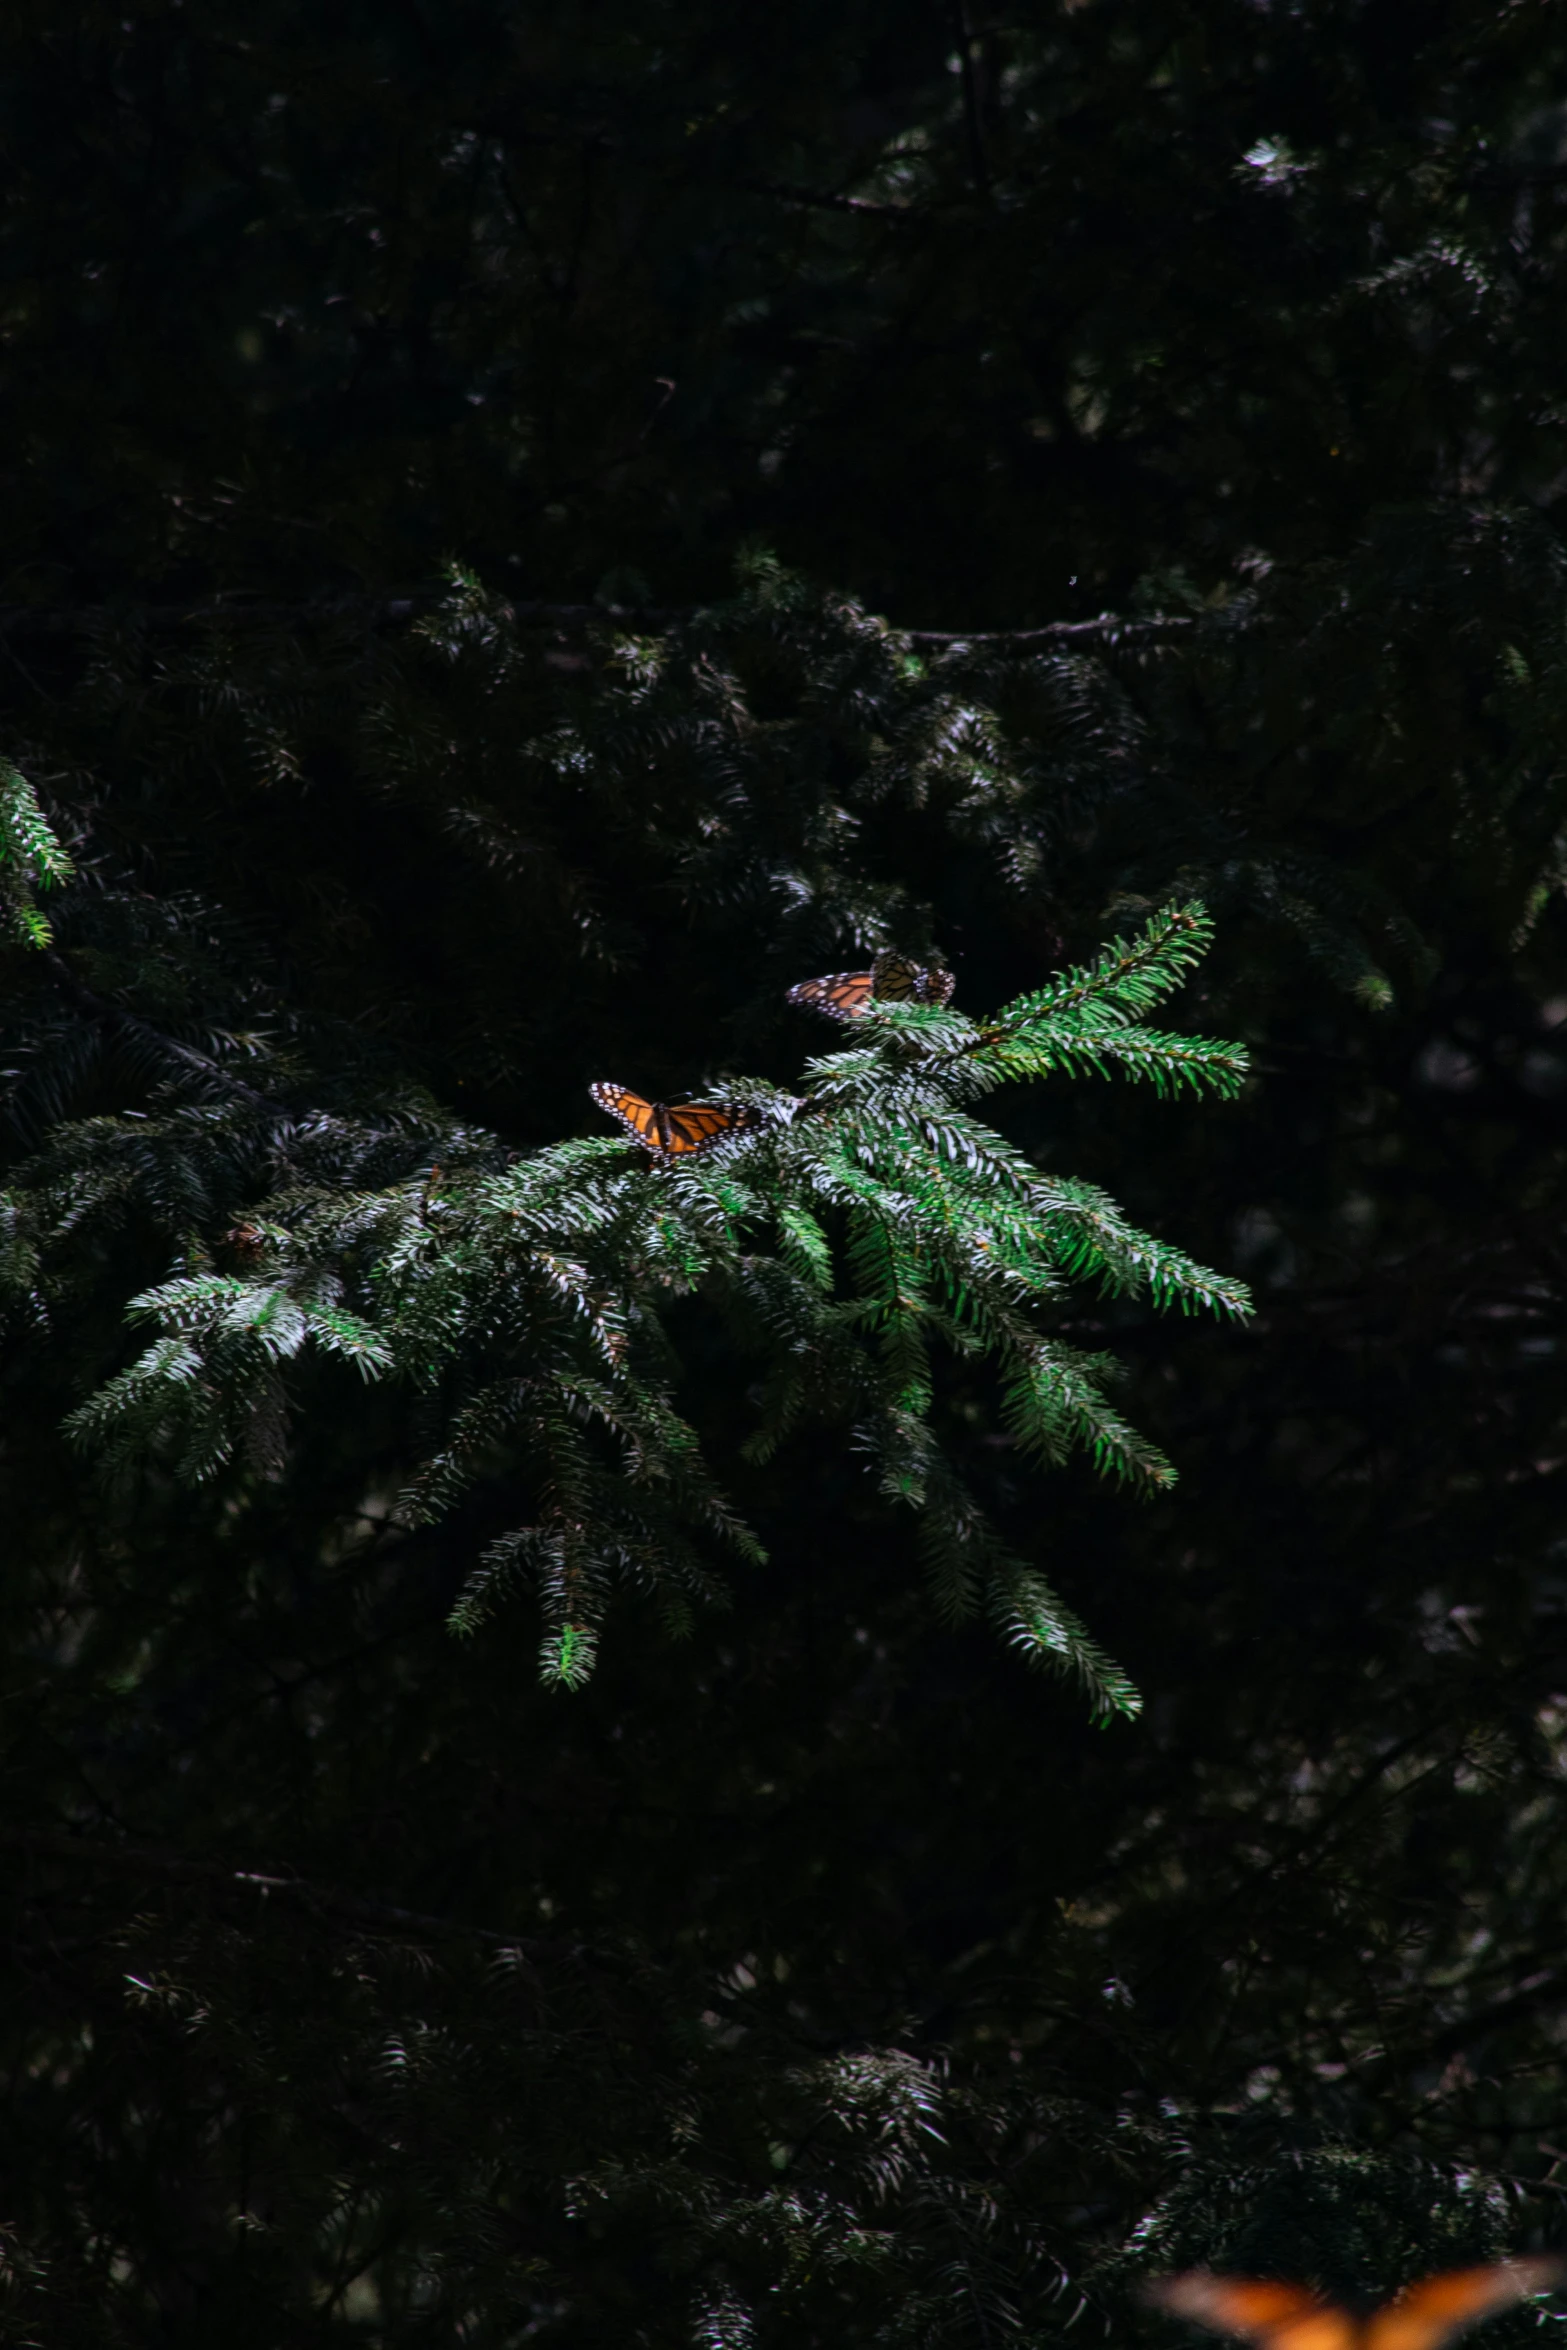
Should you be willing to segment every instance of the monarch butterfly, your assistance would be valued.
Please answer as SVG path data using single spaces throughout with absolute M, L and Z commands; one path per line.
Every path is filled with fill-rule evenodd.
M 1221 2276 L 1200 2270 L 1155 2281 L 1146 2288 L 1146 2298 L 1158 2306 L 1266 2350 L 1436 2350 L 1452 2336 L 1522 2298 L 1548 2289 L 1567 2275 L 1567 2262 L 1548 2255 L 1440 2273 L 1412 2284 L 1376 2309 L 1362 2313 L 1330 2301 L 1302 2285 Z
M 886 949 L 877 955 L 870 971 L 837 973 L 802 981 L 787 991 L 787 1002 L 817 1010 L 842 1021 L 858 1017 L 872 1001 L 912 1001 L 945 1005 L 950 1000 L 956 983 L 951 971 L 939 966 L 923 966 Z
M 761 1122 L 758 1111 L 746 1104 L 688 1103 L 673 1106 L 650 1101 L 630 1090 L 607 1080 L 591 1084 L 589 1091 L 598 1106 L 620 1121 L 638 1144 L 668 1160 L 700 1155 L 730 1135 L 752 1129 Z

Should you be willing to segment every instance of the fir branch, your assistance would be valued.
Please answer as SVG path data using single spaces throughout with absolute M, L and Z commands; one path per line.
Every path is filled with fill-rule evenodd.
M 39 894 L 62 886 L 73 876 L 73 862 L 44 816 L 33 787 L 14 765 L 0 756 L 0 905 L 18 943 L 35 950 L 47 950 L 52 938 L 51 927 L 36 903 Z
M 404 1524 L 430 1523 L 498 1474 L 519 1479 L 535 1500 L 528 1522 L 488 1544 L 451 1617 L 454 1630 L 472 1631 L 504 1589 L 525 1575 L 542 1610 L 545 1677 L 573 1687 L 588 1673 L 615 1582 L 643 1587 L 675 1630 L 722 1591 L 699 1546 L 712 1542 L 759 1564 L 763 1549 L 713 1480 L 697 1433 L 673 1407 L 679 1365 L 664 1323 L 670 1300 L 707 1295 L 761 1353 L 765 1373 L 750 1458 L 766 1459 L 807 1414 L 842 1412 L 888 1500 L 918 1510 L 943 1612 L 966 1610 L 997 1582 L 1034 1595 L 1006 1620 L 1035 1626 L 1024 1645 L 1062 1657 L 1103 1707 L 1123 1704 L 1122 1682 L 999 1539 L 943 1454 L 932 1425 L 940 1350 L 997 1364 L 1013 1439 L 1042 1464 L 1081 1449 L 1100 1472 L 1152 1489 L 1172 1479 L 1171 1464 L 1112 1408 L 1103 1390 L 1111 1364 L 1059 1344 L 1037 1320 L 1075 1280 L 1188 1310 L 1246 1312 L 1245 1290 L 1128 1223 L 1103 1191 L 1039 1171 L 963 1106 L 964 1097 L 1020 1075 L 1114 1070 L 1232 1090 L 1243 1065 L 1235 1049 L 1133 1025 L 1183 978 L 1210 935 L 1200 908 L 1177 908 L 982 1025 L 939 1006 L 872 1006 L 853 1044 L 810 1065 L 801 1097 L 737 1081 L 760 1115 L 710 1154 L 668 1162 L 615 1140 L 555 1143 L 494 1173 L 488 1138 L 452 1131 L 451 1175 L 439 1189 L 403 1174 L 379 1192 L 326 1177 L 258 1209 L 256 1263 L 242 1274 L 198 1268 L 137 1294 L 129 1312 L 159 1325 L 153 1345 L 73 1414 L 71 1432 L 122 1476 L 153 1450 L 198 1481 L 242 1454 L 267 1467 L 279 1456 L 288 1408 L 283 1376 L 307 1346 L 423 1391 L 444 1426 L 397 1505 Z M 136 1164 L 108 1127 L 84 1162 L 99 1185 Z M 335 1152 L 351 1140 L 328 1121 L 300 1120 L 297 1132 Z M 16 1267 L 48 1259 L 41 1232 Z

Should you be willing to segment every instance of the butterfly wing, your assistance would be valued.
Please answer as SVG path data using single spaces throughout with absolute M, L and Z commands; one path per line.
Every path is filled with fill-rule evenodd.
M 791 1004 L 819 1011 L 834 1019 L 847 1020 L 858 1016 L 872 999 L 874 976 L 871 971 L 835 973 L 803 981 L 787 990 L 786 1001 Z
M 922 981 L 926 976 L 921 966 L 898 954 L 885 950 L 875 957 L 872 971 L 873 991 L 876 999 L 883 1001 L 909 1001 L 919 998 Z
M 955 987 L 955 973 L 943 966 L 927 966 L 921 973 L 914 992 L 916 1000 L 944 1007 L 951 1000 Z
M 841 972 L 803 981 L 787 990 L 786 1002 L 817 1010 L 842 1021 L 858 1017 L 873 1000 L 889 1002 L 913 1001 L 945 1005 L 951 998 L 956 981 L 950 970 L 936 966 L 924 967 L 890 949 L 880 952 L 869 972 Z
M 1174 2314 L 1270 2350 L 1357 2350 L 1358 2327 L 1348 2311 L 1327 2302 L 1307 2287 L 1283 2282 L 1226 2277 L 1199 2270 L 1150 2282 L 1145 2298 Z
M 1441 2273 L 1417 2282 L 1376 2312 L 1366 2327 L 1365 2350 L 1433 2350 L 1459 2332 L 1523 2298 L 1549 2289 L 1567 2276 L 1567 2262 L 1549 2255 Z
M 689 1157 L 703 1152 L 731 1134 L 752 1129 L 761 1122 L 760 1113 L 749 1104 L 689 1103 L 671 1107 L 650 1101 L 613 1081 L 598 1081 L 588 1088 L 596 1104 L 618 1120 L 640 1145 L 666 1159 Z
M 664 1153 L 672 1158 L 698 1155 L 733 1133 L 749 1130 L 759 1123 L 758 1115 L 749 1104 L 692 1103 L 670 1107 L 665 1113 L 666 1136 L 663 1145 Z
M 596 1104 L 623 1124 L 635 1140 L 647 1148 L 657 1150 L 663 1148 L 663 1137 L 660 1128 L 660 1105 L 652 1103 L 629 1089 L 610 1081 L 597 1081 L 590 1086 L 589 1091 Z

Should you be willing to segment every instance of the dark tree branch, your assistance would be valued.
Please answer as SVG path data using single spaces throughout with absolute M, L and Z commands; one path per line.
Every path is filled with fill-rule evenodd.
M 977 190 L 987 198 L 991 191 L 990 176 L 983 135 L 973 51 L 973 38 L 964 0 L 954 0 L 953 12 L 957 35 L 965 130 L 973 179 Z
M 201 1861 L 153 1848 L 109 1843 L 45 1830 L 0 1823 L 0 1848 L 45 1860 L 82 1866 L 97 1872 L 168 1884 L 208 1885 L 233 1894 L 253 1894 L 283 1902 L 344 1923 L 417 1938 L 460 1939 L 514 1951 L 531 1960 L 548 1962 L 579 1961 L 624 1971 L 624 1962 L 589 1946 L 518 1935 L 365 1898 L 350 1891 L 281 1872 L 240 1869 L 226 1863 Z
M 348 597 L 296 603 L 211 600 L 203 603 L 129 606 L 0 606 L 0 639 L 105 635 L 121 627 L 158 635 L 217 622 L 294 628 L 346 622 L 368 628 L 392 628 L 439 609 L 449 600 L 444 590 L 393 598 Z M 1191 631 L 1198 624 L 1188 615 L 1128 617 L 1106 612 L 1089 619 L 1055 622 L 1014 630 L 890 630 L 914 646 L 937 648 L 962 645 L 1027 646 L 1055 643 L 1137 642 Z M 611 621 L 654 630 L 676 627 L 695 618 L 703 607 L 635 606 L 519 599 L 505 605 L 504 610 L 518 627 L 578 629 Z
M 1029 629 L 961 632 L 920 630 L 896 631 L 914 645 L 934 648 L 969 645 L 991 645 L 1010 648 L 1053 643 L 1132 643 L 1191 631 L 1197 623 L 1187 616 L 1153 616 L 1146 618 L 1128 618 L 1105 612 L 1089 620 L 1053 622 Z
M 836 210 L 910 222 L 922 220 L 925 216 L 913 206 L 878 202 L 872 199 L 836 192 L 801 189 L 768 180 L 747 179 L 731 183 L 739 192 L 759 194 L 805 208 Z
M 184 1067 L 205 1084 L 217 1088 L 253 1108 L 287 1119 L 291 1114 L 285 1105 L 229 1073 L 211 1057 L 174 1038 L 131 1011 L 107 1001 L 82 983 L 63 956 L 50 948 L 42 959 L 72 1004 L 98 1025 L 115 1027 L 149 1042 L 156 1050 Z

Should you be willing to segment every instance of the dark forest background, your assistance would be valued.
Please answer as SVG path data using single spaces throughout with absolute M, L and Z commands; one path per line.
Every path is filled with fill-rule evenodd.
M 75 866 L 5 949 L 1 1710 L 5 2338 L 35 2344 L 977 2344 L 1145 2331 L 1125 2292 L 1139 2265 L 1237 2258 L 1360 2288 L 1562 2231 L 1567 1586 L 1562 1179 L 1567 1137 L 1567 22 L 1528 0 L 579 1 L 11 2 L 0 25 L 0 743 Z M 395 1194 L 415 1221 L 469 1168 L 602 1131 L 590 1080 L 681 1098 L 739 1072 L 783 1086 L 839 1038 L 782 1002 L 788 984 L 890 947 L 945 957 L 977 1014 L 1193 897 L 1218 931 L 1174 1018 L 1251 1048 L 1239 1101 L 1169 1100 L 1085 1075 L 1014 1090 L 988 1113 L 1034 1162 L 1100 1183 L 1139 1225 L 1254 1289 L 1242 1324 L 1074 1292 L 1058 1327 L 1123 1364 L 1122 1406 L 1180 1471 L 1152 1500 L 1020 1456 L 983 1369 L 942 1368 L 934 1420 L 996 1516 L 1142 1692 L 1110 1721 L 924 1588 L 913 1533 L 834 1423 L 748 1461 L 750 1361 L 699 1292 L 671 1306 L 680 1406 L 767 1551 L 679 1636 L 635 1584 L 616 1600 L 584 1687 L 539 1680 L 537 1602 L 521 1588 L 467 1641 L 446 1619 L 526 1479 L 500 1452 L 444 1516 L 416 1525 L 395 1502 L 442 1403 L 328 1359 L 290 1362 L 246 1448 L 193 1480 L 157 1424 L 115 1453 L 65 1425 L 144 1345 L 127 1301 L 176 1275 L 236 1282 L 324 1198 Z M 2 871 L 20 905 L 43 853 L 12 830 Z

